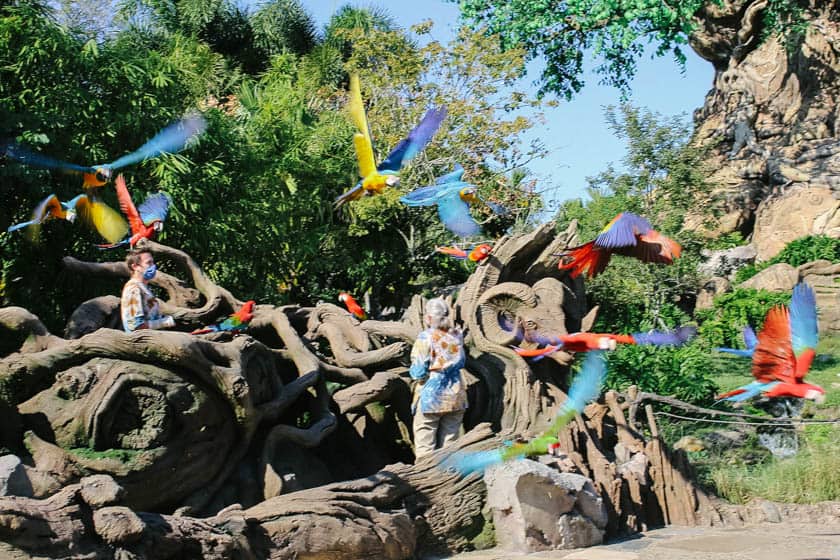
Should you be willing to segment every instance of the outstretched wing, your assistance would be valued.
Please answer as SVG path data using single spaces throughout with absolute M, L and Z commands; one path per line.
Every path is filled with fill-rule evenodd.
M 95 171 L 93 168 L 70 163 L 33 152 L 21 144 L 9 144 L 3 147 L 2 153 L 8 158 L 32 166 L 50 169 L 55 169 L 75 173 L 91 173 Z
M 644 333 L 633 333 L 632 337 L 635 343 L 639 345 L 647 345 L 666 346 L 673 345 L 678 346 L 684 344 L 696 336 L 697 332 L 696 327 L 690 326 L 682 326 L 673 331 L 658 331 L 654 330 Z
M 441 220 L 447 229 L 461 237 L 469 237 L 478 234 L 480 230 L 479 226 L 472 217 L 469 210 L 469 205 L 460 198 L 458 191 L 438 201 L 438 213 Z
M 136 234 L 140 232 L 144 229 L 144 224 L 132 200 L 129 192 L 127 188 L 125 180 L 121 173 L 115 180 L 115 188 L 120 206 L 121 210 L 128 220 L 131 228 L 132 234 Z
M 796 365 L 796 361 L 791 341 L 790 319 L 788 309 L 782 306 L 777 306 L 770 310 L 765 319 L 764 327 L 758 335 L 758 344 L 753 355 L 752 370 L 753 376 L 759 381 L 765 383 L 776 380 L 791 383 L 796 383 L 794 376 Z
M 815 350 L 818 342 L 818 327 L 815 295 L 813 290 L 808 284 L 800 282 L 794 287 L 790 307 L 790 320 L 791 342 L 794 353 L 798 358 L 807 349 Z
M 11 232 L 30 226 L 34 226 L 31 235 L 33 239 L 37 237 L 40 224 L 50 215 L 56 215 L 62 213 L 62 208 L 59 200 L 54 194 L 50 194 L 38 204 L 33 211 L 31 220 L 10 226 L 6 231 Z
M 751 326 L 747 325 L 742 330 L 742 336 L 745 344 L 745 348 L 750 351 L 754 350 L 758 343 L 758 340 L 754 330 Z
M 422 151 L 434 135 L 447 113 L 447 109 L 443 108 L 429 110 L 418 125 L 413 129 L 405 139 L 401 140 L 382 163 L 376 168 L 381 172 L 388 171 L 397 172 L 407 163 L 421 151 Z
M 615 217 L 612 221 L 607 224 L 595 240 L 595 246 L 603 248 L 613 248 L 635 246 L 637 242 L 636 234 L 644 234 L 652 230 L 652 227 L 646 219 L 629 212 L 622 212 Z
M 453 171 L 437 178 L 435 182 L 436 185 L 441 185 L 454 182 L 461 182 L 464 171 L 464 168 L 460 164 L 456 164 Z
M 457 196 L 461 189 L 470 185 L 460 181 L 456 181 L 426 186 L 418 188 L 408 193 L 399 199 L 408 206 L 429 206 L 437 203 L 441 200 L 453 196 Z
M 435 250 L 440 253 L 445 254 L 452 257 L 460 260 L 464 260 L 468 258 L 467 252 L 462 249 L 455 247 L 436 247 Z
M 138 211 L 142 222 L 147 226 L 156 221 L 160 221 L 164 222 L 166 220 L 171 203 L 171 198 L 167 193 L 159 192 L 148 196 L 145 201 L 139 206 Z
M 85 195 L 77 197 L 76 207 L 79 217 L 86 223 L 95 229 L 110 243 L 116 243 L 128 234 L 128 225 L 118 212 L 117 212 L 104 203 Z
M 353 140 L 358 162 L 360 175 L 363 179 L 376 171 L 376 168 L 370 131 L 365 112 L 361 96 L 359 76 L 356 74 L 350 74 L 350 86 L 348 107 L 351 118 L 355 125 L 358 132 L 354 134 Z
M 182 119 L 166 127 L 135 151 L 120 158 L 104 167 L 112 169 L 118 169 L 148 159 L 153 158 L 163 153 L 175 153 L 181 151 L 189 140 L 201 134 L 206 130 L 207 124 L 203 117 L 194 115 Z

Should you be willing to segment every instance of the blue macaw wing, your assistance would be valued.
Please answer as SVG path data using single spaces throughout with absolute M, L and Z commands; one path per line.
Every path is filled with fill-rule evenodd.
M 818 330 L 815 295 L 813 290 L 807 283 L 801 282 L 794 287 L 791 302 L 789 307 L 790 313 L 790 321 L 791 341 L 794 352 L 797 356 L 806 349 L 815 349 L 818 341 Z
M 438 214 L 445 227 L 455 234 L 461 237 L 469 237 L 478 234 L 480 230 L 479 226 L 473 218 L 470 213 L 468 204 L 459 197 L 458 190 L 451 195 L 440 200 L 438 204 Z
M 86 173 L 90 173 L 96 171 L 92 168 L 78 165 L 45 156 L 31 151 L 22 145 L 18 144 L 9 144 L 3 147 L 2 153 L 8 158 L 28 165 L 50 169 L 57 169 L 71 172 Z
M 687 342 L 697 334 L 697 329 L 692 326 L 682 326 L 673 331 L 658 331 L 654 330 L 644 333 L 633 333 L 632 336 L 636 344 L 641 345 L 654 345 L 658 346 L 681 345 Z
M 603 351 L 593 351 L 588 353 L 580 371 L 573 381 L 569 390 L 567 401 L 563 404 L 561 413 L 570 411 L 581 412 L 589 402 L 598 397 L 607 373 L 606 360 Z
M 387 157 L 376 169 L 381 172 L 388 171 L 397 172 L 426 146 L 436 132 L 447 113 L 446 107 L 429 110 L 418 125 L 409 133 L 408 137 L 400 141 Z
M 441 185 L 452 182 L 459 182 L 462 180 L 462 176 L 464 172 L 464 168 L 460 164 L 456 164 L 454 170 L 449 173 L 439 177 L 435 182 L 436 185 Z
M 190 139 L 204 132 L 207 125 L 206 121 L 199 115 L 184 118 L 166 127 L 135 151 L 120 158 L 105 166 L 111 169 L 116 169 L 155 157 L 163 153 L 175 153 L 182 150 Z
M 409 206 L 427 206 L 439 203 L 439 201 L 457 194 L 463 188 L 471 186 L 467 183 L 459 181 L 457 182 L 450 182 L 443 184 L 437 184 L 418 188 L 404 195 L 400 200 L 405 204 Z
M 751 358 L 754 353 L 754 349 L 737 349 L 722 347 L 716 347 L 712 349 L 719 352 L 732 354 L 741 357 Z
M 742 329 L 742 334 L 746 349 L 752 352 L 758 344 L 758 340 L 756 334 L 751 326 L 747 325 Z
M 637 242 L 636 238 L 636 234 L 644 234 L 652 230 L 651 224 L 644 218 L 632 213 L 627 212 L 623 212 L 618 215 L 609 223 L 605 227 L 595 239 L 595 244 L 597 247 L 608 248 L 635 246 Z
M 137 209 L 141 219 L 145 225 L 149 225 L 156 221 L 165 221 L 171 204 L 171 198 L 167 193 L 159 192 L 148 197 Z

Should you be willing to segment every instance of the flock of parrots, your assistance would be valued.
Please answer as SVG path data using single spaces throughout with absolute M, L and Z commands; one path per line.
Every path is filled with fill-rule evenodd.
M 178 152 L 207 128 L 201 116 L 188 116 L 165 128 L 137 150 L 110 163 L 91 166 L 74 165 L 36 153 L 17 143 L 5 145 L 1 152 L 10 161 L 82 175 L 84 192 L 65 203 L 52 194 L 36 206 L 31 220 L 8 227 L 9 232 L 27 228 L 35 236 L 41 224 L 50 219 L 76 220 L 77 215 L 109 242 L 99 248 L 133 247 L 142 238 L 152 238 L 162 230 L 172 201 L 167 193 L 154 193 L 136 208 L 121 174 L 114 179 L 115 189 L 125 220 L 102 201 L 98 191 L 108 183 L 116 170 L 167 153 Z M 473 453 L 455 453 L 442 464 L 465 473 L 482 471 L 489 465 L 510 459 L 546 453 L 559 430 L 599 394 L 607 371 L 603 352 L 615 349 L 617 344 L 658 345 L 680 345 L 696 334 L 692 327 L 683 327 L 671 332 L 654 331 L 627 335 L 584 333 L 549 335 L 526 332 L 520 324 L 500 317 L 500 324 L 518 340 L 514 350 L 524 358 L 539 360 L 559 350 L 589 353 L 570 388 L 567 399 L 551 426 L 540 436 L 526 443 L 509 443 L 498 449 Z M 813 360 L 818 337 L 815 294 L 810 286 L 801 282 L 794 288 L 791 305 L 771 308 L 758 335 L 748 325 L 743 331 L 746 350 L 723 348 L 715 349 L 751 359 L 754 382 L 719 396 L 720 400 L 740 402 L 756 396 L 823 399 L 825 392 L 821 387 L 803 382 Z M 400 169 L 426 147 L 446 116 L 446 108 L 429 110 L 418 125 L 377 166 L 357 75 L 350 76 L 348 111 L 357 129 L 353 139 L 361 180 L 335 200 L 336 207 L 398 186 Z M 595 239 L 583 245 L 567 249 L 558 266 L 574 277 L 584 274 L 591 278 L 605 270 L 613 254 L 634 257 L 646 263 L 671 264 L 681 253 L 680 244 L 654 230 L 646 218 L 624 211 L 609 222 Z M 498 214 L 505 214 L 505 209 L 478 196 L 476 187 L 462 180 L 464 169 L 457 165 L 455 170 L 439 178 L 434 185 L 414 189 L 399 199 L 408 206 L 436 206 L 443 225 L 457 236 L 468 239 L 481 231 L 470 213 L 470 204 L 482 203 Z M 193 332 L 244 331 L 253 316 L 254 302 L 249 300 L 235 313 L 216 324 Z M 489 257 L 493 247 L 484 243 L 469 247 L 437 247 L 438 251 L 451 257 L 481 263 Z M 365 311 L 348 292 L 340 292 L 339 299 L 358 320 L 366 320 Z

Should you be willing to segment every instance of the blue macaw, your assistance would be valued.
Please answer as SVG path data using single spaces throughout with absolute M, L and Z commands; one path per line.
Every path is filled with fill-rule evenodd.
M 741 357 L 752 357 L 758 344 L 758 340 L 754 331 L 748 324 L 742 330 L 742 335 L 745 347 L 745 349 L 738 349 L 722 347 L 717 347 L 713 349 L 716 351 L 728 353 Z
M 454 171 L 440 177 L 436 181 L 435 185 L 418 188 L 401 197 L 401 202 L 412 207 L 437 205 L 440 219 L 446 228 L 458 236 L 466 238 L 477 234 L 480 230 L 479 225 L 470 214 L 469 207 L 471 203 L 481 202 L 488 205 L 493 211 L 499 214 L 503 214 L 504 210 L 501 206 L 485 201 L 478 196 L 476 186 L 461 180 L 464 170 L 462 166 L 456 165 Z

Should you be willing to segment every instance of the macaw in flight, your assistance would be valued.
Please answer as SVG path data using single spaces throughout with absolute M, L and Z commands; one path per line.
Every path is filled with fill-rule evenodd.
M 474 247 L 468 252 L 465 250 L 458 247 L 436 247 L 435 250 L 440 253 L 445 254 L 459 260 L 468 260 L 476 263 L 481 262 L 490 256 L 492 249 L 491 245 L 484 243 Z
M 718 400 L 741 402 L 756 396 L 804 398 L 821 402 L 826 397 L 823 387 L 803 382 L 815 357 L 818 340 L 818 329 L 815 291 L 807 284 L 801 282 L 794 287 L 790 307 L 776 306 L 769 310 L 763 328 L 757 337 L 758 342 L 752 357 L 752 374 L 756 381 L 718 396 Z
M 470 214 L 469 205 L 479 202 L 485 204 L 498 214 L 505 214 L 505 209 L 494 203 L 487 202 L 479 197 L 476 186 L 462 181 L 464 170 L 462 166 L 457 165 L 453 171 L 443 176 L 439 177 L 434 185 L 418 188 L 401 197 L 400 201 L 409 206 L 415 207 L 436 205 L 440 219 L 446 228 L 453 233 L 464 238 L 470 237 L 477 234 L 480 230 L 479 225 Z
M 681 253 L 681 247 L 678 243 L 654 230 L 651 225 L 645 218 L 629 212 L 622 212 L 609 222 L 594 240 L 583 245 L 568 249 L 562 256 L 567 257 L 566 262 L 561 261 L 557 267 L 561 270 L 570 270 L 570 275 L 574 278 L 584 272 L 591 278 L 602 272 L 608 264 L 612 254 L 634 257 L 644 262 L 671 264 Z
M 474 473 L 483 473 L 486 468 L 509 460 L 544 454 L 548 452 L 549 447 L 557 443 L 557 433 L 577 415 L 583 411 L 587 404 L 598 397 L 607 372 L 606 361 L 602 351 L 588 353 L 580 371 L 573 381 L 568 392 L 568 396 L 551 425 L 538 437 L 526 443 L 517 443 L 486 451 L 454 453 L 441 463 L 443 469 L 453 469 L 463 475 Z
M 420 122 L 405 139 L 401 140 L 386 158 L 377 166 L 375 162 L 372 140 L 362 101 L 358 74 L 350 74 L 350 90 L 349 111 L 357 130 L 353 138 L 361 179 L 352 189 L 337 197 L 335 203 L 337 207 L 366 195 L 380 194 L 388 187 L 396 187 L 399 183 L 399 173 L 402 167 L 422 151 L 437 131 L 447 112 L 445 107 L 428 111 Z
M 742 329 L 742 335 L 745 347 L 745 349 L 740 349 L 721 347 L 714 348 L 715 351 L 729 353 L 741 357 L 752 357 L 758 344 L 758 340 L 752 327 L 748 325 Z
M 200 115 L 186 117 L 166 127 L 135 151 L 109 163 L 90 166 L 83 166 L 55 159 L 33 152 L 19 144 L 7 144 L 2 151 L 6 157 L 28 165 L 79 174 L 83 175 L 83 186 L 85 190 L 104 186 L 111 179 L 113 171 L 158 156 L 163 153 L 175 153 L 181 151 L 189 140 L 203 133 L 206 128 L 206 122 Z
M 244 331 L 253 318 L 253 312 L 255 303 L 252 299 L 244 303 L 240 309 L 222 321 L 206 327 L 194 330 L 191 334 L 205 334 L 215 332 L 227 332 L 236 333 Z
M 137 209 L 134 205 L 122 174 L 115 179 L 115 187 L 122 212 L 128 219 L 131 229 L 131 235 L 118 242 L 107 245 L 97 245 L 101 249 L 108 249 L 126 245 L 133 248 L 138 241 L 143 238 L 151 239 L 162 230 L 171 204 L 171 198 L 168 194 L 159 192 L 149 196 Z
M 354 298 L 348 292 L 341 292 L 338 297 L 339 301 L 343 303 L 351 314 L 361 321 L 363 321 L 367 319 L 366 313 Z
M 36 239 L 42 223 L 50 219 L 65 219 L 73 223 L 78 215 L 82 221 L 96 230 L 109 242 L 114 242 L 125 236 L 128 226 L 119 214 L 93 196 L 85 194 L 81 194 L 67 202 L 60 201 L 55 194 L 50 194 L 35 207 L 31 220 L 10 226 L 7 231 L 11 232 L 28 227 L 32 239 Z

